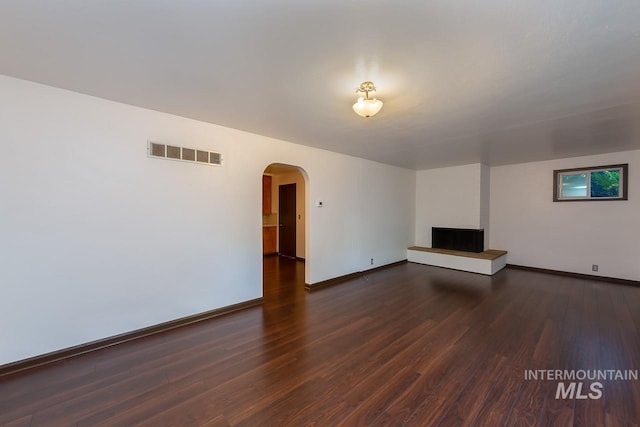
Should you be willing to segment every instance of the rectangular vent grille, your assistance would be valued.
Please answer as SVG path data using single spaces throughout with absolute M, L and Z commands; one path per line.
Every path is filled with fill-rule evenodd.
M 222 166 L 222 157 L 221 153 L 170 145 L 149 141 L 148 146 L 148 155 L 152 157 L 169 159 L 216 166 Z

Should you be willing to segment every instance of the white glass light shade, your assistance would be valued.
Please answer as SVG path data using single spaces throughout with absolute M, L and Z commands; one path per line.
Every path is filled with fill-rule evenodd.
M 381 109 L 383 105 L 383 102 L 375 98 L 371 99 L 367 99 L 360 97 L 357 102 L 353 106 L 353 110 L 359 115 L 363 117 L 370 117 L 378 113 Z

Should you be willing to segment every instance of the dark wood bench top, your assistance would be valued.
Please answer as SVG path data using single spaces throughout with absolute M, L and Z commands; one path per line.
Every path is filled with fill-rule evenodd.
M 407 249 L 412 250 L 435 253 L 458 256 L 472 258 L 488 260 L 494 260 L 508 253 L 507 251 L 501 250 L 489 249 L 479 253 L 462 251 L 443 249 L 422 247 L 418 246 L 412 246 Z

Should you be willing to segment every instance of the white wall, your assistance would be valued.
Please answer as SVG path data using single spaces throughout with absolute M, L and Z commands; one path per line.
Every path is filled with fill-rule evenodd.
M 420 246 L 431 247 L 431 227 L 470 228 L 482 228 L 488 225 L 489 215 L 488 203 L 489 197 L 489 170 L 487 166 L 479 164 L 468 165 L 418 171 L 416 181 L 416 207 L 415 230 L 415 245 Z M 489 230 L 485 229 L 485 246 L 487 246 L 489 235 Z
M 305 181 L 302 173 L 298 171 L 289 173 L 272 175 L 272 212 L 279 213 L 279 185 L 296 184 L 296 257 L 305 259 L 305 230 L 306 218 Z M 277 229 L 279 234 L 279 227 Z
M 640 190 L 640 150 L 600 155 L 495 167 L 491 168 L 491 247 L 508 251 L 508 262 L 512 264 L 640 281 L 640 199 L 637 195 Z M 572 202 L 553 202 L 553 170 L 615 164 L 629 163 L 629 201 Z M 599 272 L 591 272 L 592 263 L 599 265 Z
M 6 77 L 0 75 L 0 243 L 0 325 L 0 364 L 6 363 L 262 296 L 262 244 L 261 177 L 266 166 L 274 162 L 300 166 L 309 174 L 308 200 L 324 200 L 325 207 L 307 209 L 307 283 L 312 283 L 370 268 L 369 258 L 375 258 L 375 267 L 407 258 L 405 249 L 413 242 L 414 220 L 415 172 L 162 113 L 134 107 Z M 214 167 L 146 157 L 146 140 L 223 152 L 225 167 Z
M 480 205 L 479 209 L 480 211 L 479 228 L 484 229 L 484 245 L 485 249 L 490 249 L 490 167 L 483 164 L 480 167 Z

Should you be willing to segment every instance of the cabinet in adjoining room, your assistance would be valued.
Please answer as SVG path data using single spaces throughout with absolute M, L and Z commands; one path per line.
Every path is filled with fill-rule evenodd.
M 262 211 L 263 215 L 267 215 L 272 213 L 272 192 L 271 188 L 272 184 L 272 177 L 267 175 L 263 175 L 262 180 Z
M 277 226 L 263 226 L 263 254 L 273 254 L 277 253 Z

